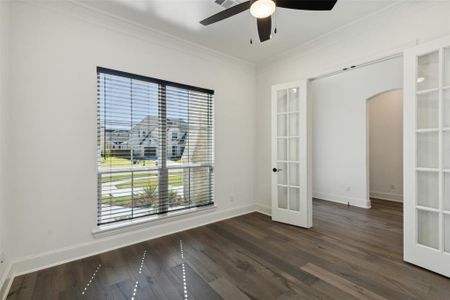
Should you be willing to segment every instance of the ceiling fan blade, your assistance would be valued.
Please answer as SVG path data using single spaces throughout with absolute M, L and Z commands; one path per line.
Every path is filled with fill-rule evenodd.
M 261 42 L 263 42 L 269 40 L 271 37 L 271 31 L 272 25 L 271 16 L 270 16 L 266 18 L 258 18 L 257 20 L 257 24 L 258 34 Z
M 318 11 L 332 10 L 337 1 L 338 0 L 276 0 L 276 6 L 278 7 L 291 9 L 304 10 L 320 10 Z
M 246 2 L 241 3 L 231 7 L 212 16 L 205 19 L 200 22 L 204 26 L 212 24 L 225 19 L 231 17 L 244 11 L 249 9 L 251 5 L 250 1 L 246 1 Z

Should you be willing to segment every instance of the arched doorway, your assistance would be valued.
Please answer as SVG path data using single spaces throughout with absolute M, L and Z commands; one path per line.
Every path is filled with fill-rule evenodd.
M 370 97 L 367 101 L 367 138 L 368 182 L 369 200 L 375 199 L 399 202 L 403 202 L 403 89 L 395 89 L 382 92 L 374 96 Z

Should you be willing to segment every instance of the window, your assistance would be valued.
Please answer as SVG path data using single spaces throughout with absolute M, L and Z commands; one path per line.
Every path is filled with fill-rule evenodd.
M 97 69 L 98 97 L 98 225 L 102 225 L 132 219 L 213 204 L 214 199 L 214 142 L 213 119 L 213 91 L 166 81 L 98 67 Z M 174 131 L 183 138 L 176 141 L 177 145 L 172 145 L 174 135 L 168 135 Z M 116 143 L 122 144 L 120 151 L 114 147 Z
M 178 135 L 177 132 L 172 132 L 172 141 L 176 141 L 178 139 Z
M 156 151 L 156 147 L 145 147 L 144 150 L 144 156 L 152 158 L 156 158 L 157 153 Z

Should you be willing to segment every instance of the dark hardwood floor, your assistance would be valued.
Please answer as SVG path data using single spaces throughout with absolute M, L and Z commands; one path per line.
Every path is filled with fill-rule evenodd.
M 227 220 L 131 246 L 22 276 L 14 280 L 8 299 L 215 299 L 438 299 L 450 299 L 450 279 L 402 262 L 402 209 L 400 204 L 376 200 L 372 202 L 373 208 L 369 210 L 316 200 L 314 204 L 314 227 L 308 230 L 273 222 L 265 215 L 254 213 Z

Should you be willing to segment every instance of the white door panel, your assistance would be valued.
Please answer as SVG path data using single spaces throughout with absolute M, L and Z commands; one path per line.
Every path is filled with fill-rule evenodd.
M 450 37 L 418 46 L 405 51 L 405 58 L 404 141 L 404 239 L 404 260 L 450 277 Z
M 292 83 L 272 86 L 272 210 L 272 220 L 308 228 L 312 226 L 311 166 L 310 137 L 309 133 L 311 129 L 309 107 L 307 99 L 307 80 Z

